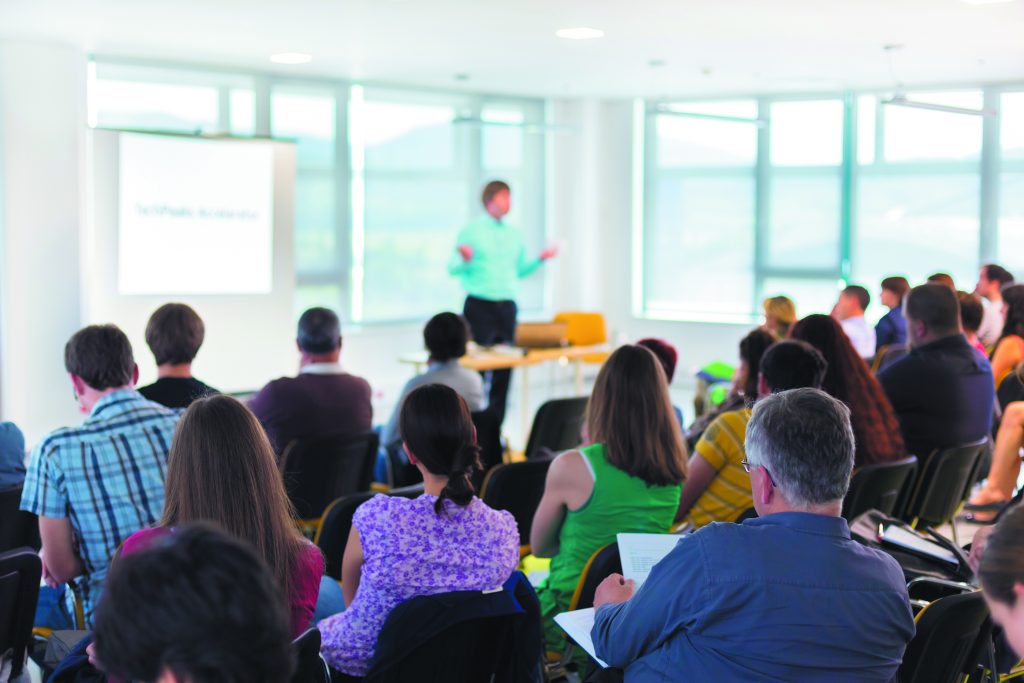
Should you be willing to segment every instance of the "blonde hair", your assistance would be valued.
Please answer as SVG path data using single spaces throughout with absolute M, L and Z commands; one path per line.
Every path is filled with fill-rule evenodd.
M 772 317 L 777 321 L 778 327 L 778 335 L 783 338 L 786 337 L 791 326 L 797 321 L 797 317 L 795 305 L 791 299 L 785 296 L 775 296 L 764 299 L 763 306 L 766 317 Z

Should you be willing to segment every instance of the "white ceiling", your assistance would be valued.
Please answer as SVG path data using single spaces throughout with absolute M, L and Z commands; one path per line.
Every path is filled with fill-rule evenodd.
M 1024 1 L 973 6 L 960 0 L 45 0 L 43 0 L 0 0 L 0 36 L 57 38 L 96 53 L 403 84 L 514 94 L 554 96 L 673 96 L 825 91 L 846 88 L 891 88 L 898 80 L 910 85 L 1024 82 Z M 606 30 L 605 39 L 567 42 L 552 35 L 557 28 L 588 26 Z M 269 54 L 286 50 L 312 53 L 313 64 L 285 67 L 269 64 Z M 893 55 L 893 76 L 883 45 L 903 44 Z M 456 82 L 455 74 L 468 74 L 468 80 Z M 651 67 L 651 60 L 663 60 L 664 66 Z

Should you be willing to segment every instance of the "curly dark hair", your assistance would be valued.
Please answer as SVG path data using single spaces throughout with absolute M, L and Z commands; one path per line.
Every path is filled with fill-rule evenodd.
M 873 376 L 864 360 L 859 356 L 839 324 L 827 315 L 815 314 L 798 321 L 791 331 L 791 338 L 806 341 L 821 352 L 828 364 L 822 389 L 832 396 L 847 404 L 851 411 L 851 421 L 855 436 L 857 467 L 896 460 L 907 456 L 897 418 L 890 402 L 877 379 Z

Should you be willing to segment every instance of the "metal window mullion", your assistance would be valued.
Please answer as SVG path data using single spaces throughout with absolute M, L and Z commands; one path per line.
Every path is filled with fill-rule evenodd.
M 847 91 L 844 95 L 843 152 L 841 166 L 840 232 L 839 237 L 839 275 L 844 284 L 848 283 L 852 276 L 852 249 L 856 220 L 856 166 L 858 143 L 858 128 L 857 124 L 858 112 L 856 97 L 853 92 Z
M 340 299 L 342 317 L 347 320 L 352 320 L 352 293 L 356 290 L 351 279 L 354 277 L 352 243 L 351 190 L 352 185 L 348 131 L 348 109 L 350 88 L 348 84 L 338 83 L 332 88 L 335 101 L 335 158 L 333 171 L 335 194 L 335 251 L 337 284 L 341 286 L 342 291 Z
M 765 279 L 764 273 L 769 239 L 771 175 L 770 158 L 770 133 L 772 125 L 770 111 L 771 101 L 766 98 L 758 98 L 758 118 L 767 122 L 757 129 L 757 149 L 755 174 L 754 252 L 753 256 L 754 272 L 754 284 L 751 294 L 751 314 L 758 310 Z
M 995 116 L 983 117 L 982 127 L 982 146 L 980 163 L 979 240 L 979 263 L 998 262 L 1000 197 L 1001 153 L 1000 127 L 1002 116 L 1000 109 L 1000 94 L 995 88 L 984 88 L 983 93 L 983 108 L 1000 112 Z

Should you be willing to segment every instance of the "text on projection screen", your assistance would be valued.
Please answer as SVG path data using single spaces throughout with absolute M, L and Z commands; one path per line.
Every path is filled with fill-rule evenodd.
M 273 244 L 273 149 L 270 144 L 195 139 L 125 133 L 120 136 L 119 166 L 119 293 L 126 295 L 214 294 L 268 294 L 272 288 Z

